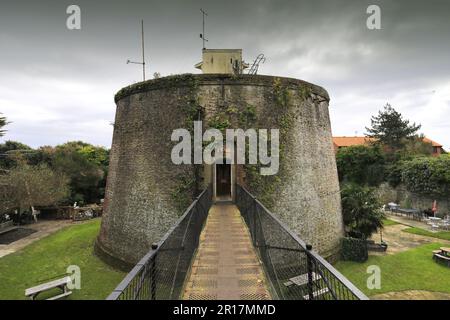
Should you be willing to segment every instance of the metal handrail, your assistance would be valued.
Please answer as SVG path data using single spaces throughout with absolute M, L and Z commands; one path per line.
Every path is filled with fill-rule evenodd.
M 362 300 L 368 300 L 368 297 L 363 293 L 343 275 L 336 269 L 327 261 L 316 252 L 310 249 L 310 246 L 305 243 L 299 236 L 289 229 L 285 223 L 283 222 L 269 210 L 254 196 L 244 187 L 240 185 L 236 186 L 241 189 L 248 197 L 252 199 L 257 206 L 264 211 L 264 213 L 276 222 L 283 231 L 291 237 L 301 248 L 308 258 L 312 259 L 315 263 L 319 264 L 322 268 L 326 269 L 330 274 L 353 294 L 357 299 Z M 275 246 L 263 244 L 266 248 L 296 251 L 292 248 L 283 248 Z M 334 296 L 334 290 L 330 286 L 327 279 L 324 279 L 324 281 L 329 288 Z M 251 234 L 252 232 L 250 225 L 249 227 Z M 245 214 L 242 211 L 241 214 Z
M 152 245 L 151 249 L 135 266 L 108 297 L 107 300 L 130 299 L 175 299 L 179 296 L 181 283 L 185 281 L 186 269 L 190 262 L 197 246 L 202 226 L 206 218 L 211 202 L 211 186 L 208 186 L 194 201 L 163 237 L 160 241 Z M 328 299 L 354 299 L 367 300 L 368 298 L 346 278 L 293 232 L 277 217 L 272 213 L 244 187 L 237 185 L 237 203 L 244 194 L 246 203 L 239 203 L 241 212 L 249 228 L 255 248 L 261 255 L 269 251 L 285 252 L 281 255 L 289 254 L 300 255 L 299 269 L 304 270 L 302 263 L 306 260 L 308 281 L 306 298 L 315 299 L 314 287 L 320 289 L 326 287 L 329 293 Z M 282 279 L 286 279 L 286 272 L 280 268 L 280 261 L 274 260 L 269 252 L 264 267 L 272 270 L 272 280 L 269 271 L 268 278 L 273 287 L 277 287 L 281 298 L 305 298 L 303 291 L 296 291 L 294 295 L 285 295 L 282 291 Z M 284 238 L 293 240 L 289 246 L 266 244 L 266 234 L 262 225 L 261 214 L 265 214 L 270 220 L 270 228 L 277 230 Z M 320 283 L 315 283 L 314 273 L 319 274 L 321 278 Z M 177 262 L 176 268 L 172 265 L 175 258 Z M 187 241 L 189 236 L 191 241 Z
M 151 248 L 147 254 L 143 256 L 140 260 L 126 276 L 106 299 L 107 300 L 118 300 L 128 287 L 132 285 L 133 281 L 138 277 L 141 277 L 134 296 L 132 297 L 136 300 L 147 275 L 143 269 L 152 262 L 154 263 L 158 254 L 163 251 L 168 251 L 168 249 L 161 249 L 166 242 L 173 234 L 177 227 L 189 216 L 189 223 L 192 218 L 193 214 L 192 212 L 197 205 L 200 205 L 199 200 L 205 197 L 211 198 L 211 186 L 210 186 L 202 191 L 185 211 L 182 215 L 157 243 L 152 244 Z M 182 243 L 184 243 L 186 235 L 187 229 L 185 229 Z M 176 272 L 174 276 L 173 282 L 176 276 Z M 201 208 L 205 210 L 209 208 Z M 171 289 L 173 291 L 173 284 Z

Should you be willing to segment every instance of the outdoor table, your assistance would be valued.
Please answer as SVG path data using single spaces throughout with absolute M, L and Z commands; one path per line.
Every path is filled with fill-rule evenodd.
M 440 250 L 441 250 L 443 254 L 448 255 L 450 254 L 450 248 L 446 247 L 441 247 Z
M 430 220 L 438 221 L 442 219 L 438 217 L 429 217 Z

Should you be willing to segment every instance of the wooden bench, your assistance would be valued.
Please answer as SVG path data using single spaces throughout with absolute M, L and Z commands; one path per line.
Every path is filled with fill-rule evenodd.
M 301 286 L 303 286 L 307 284 L 308 282 L 308 274 L 303 274 L 298 276 L 288 279 L 290 280 L 286 282 L 283 284 L 287 287 L 294 285 Z M 312 281 L 316 281 L 320 279 L 322 277 L 314 272 L 312 272 Z
M 56 288 L 62 289 L 62 293 L 58 295 L 51 297 L 45 300 L 55 300 L 68 296 L 73 292 L 68 290 L 67 284 L 71 282 L 71 278 L 68 276 L 63 278 L 51 281 L 25 290 L 25 296 L 29 297 L 31 300 L 35 300 L 38 295 L 43 292 L 46 291 Z
M 299 286 L 304 286 L 308 284 L 308 274 L 304 274 L 291 278 L 286 282 L 284 282 L 285 287 L 290 287 L 294 285 Z M 313 299 L 317 298 L 329 292 L 329 288 L 322 288 L 312 293 L 313 297 Z M 322 277 L 314 272 L 312 272 L 312 281 L 314 282 L 319 280 L 323 278 Z M 309 300 L 309 295 L 304 295 L 303 298 L 305 300 Z
M 449 268 L 450 266 L 450 257 L 445 256 L 439 253 L 435 253 L 433 256 L 433 258 L 437 261 L 444 262 Z
M 313 297 L 314 299 L 325 294 L 329 292 L 329 289 L 327 288 L 323 288 L 319 290 L 313 292 Z M 308 300 L 310 299 L 309 295 L 304 295 L 303 298 L 304 300 Z

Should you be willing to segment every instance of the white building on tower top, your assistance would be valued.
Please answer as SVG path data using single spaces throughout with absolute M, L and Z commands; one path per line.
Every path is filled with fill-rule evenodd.
M 196 64 L 195 67 L 201 70 L 205 74 L 242 74 L 244 69 L 248 68 L 250 66 L 242 60 L 242 49 L 202 49 L 202 61 Z

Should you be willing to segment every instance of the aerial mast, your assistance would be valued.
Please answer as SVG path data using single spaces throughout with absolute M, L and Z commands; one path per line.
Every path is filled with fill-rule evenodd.
M 144 22 L 145 21 L 141 20 L 141 29 L 142 47 L 142 57 L 143 75 L 143 80 L 145 81 L 146 76 L 145 75 L 145 51 L 144 28 Z
M 207 12 L 205 12 L 201 7 L 200 12 L 201 10 L 203 19 L 202 21 L 202 34 L 200 34 L 200 37 L 203 41 L 203 49 L 206 49 L 206 42 L 208 42 L 208 39 L 206 38 L 205 27 L 205 17 L 208 16 Z
M 146 63 L 145 60 L 145 51 L 144 32 L 144 22 L 145 21 L 141 20 L 141 33 L 142 51 L 142 62 L 137 62 L 129 60 L 127 60 L 127 64 L 138 64 L 142 65 L 143 73 L 143 80 L 144 82 L 146 78 L 145 71 L 145 67 Z

